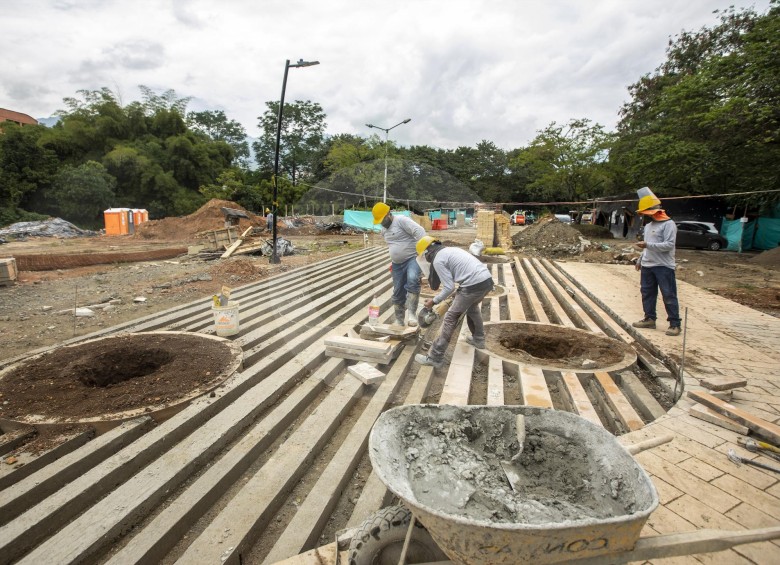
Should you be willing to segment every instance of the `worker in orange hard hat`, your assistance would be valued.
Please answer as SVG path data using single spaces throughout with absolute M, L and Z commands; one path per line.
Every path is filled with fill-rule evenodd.
M 636 269 L 641 271 L 640 285 L 644 314 L 644 318 L 632 324 L 634 327 L 655 329 L 656 325 L 656 307 L 658 292 L 660 290 L 670 326 L 665 334 L 671 336 L 678 336 L 681 332 L 681 322 L 677 294 L 675 268 L 675 249 L 677 233 L 677 226 L 666 213 L 659 198 L 646 186 L 637 191 L 639 199 L 637 213 L 650 221 L 644 226 L 643 239 L 635 245 L 643 251 L 636 263 Z
M 425 230 L 410 218 L 403 215 L 393 215 L 385 202 L 379 202 L 372 207 L 373 223 L 381 225 L 381 233 L 388 246 L 392 263 L 393 293 L 392 299 L 396 324 L 401 325 L 417 326 L 417 309 L 421 285 L 420 281 L 422 274 L 420 267 L 417 261 L 416 245 L 417 241 L 426 235 Z

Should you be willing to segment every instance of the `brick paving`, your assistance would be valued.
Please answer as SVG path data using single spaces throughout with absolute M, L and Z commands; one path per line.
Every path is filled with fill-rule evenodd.
M 675 438 L 672 442 L 638 454 L 637 459 L 651 476 L 658 489 L 661 505 L 651 516 L 641 535 L 645 536 L 708 529 L 740 530 L 780 525 L 780 473 L 731 462 L 726 454 L 732 448 L 742 457 L 779 467 L 780 462 L 745 450 L 737 444 L 738 434 L 693 417 L 687 412 L 694 402 L 684 394 L 670 412 L 641 430 L 620 437 L 627 444 L 670 432 Z M 677 281 L 682 315 L 687 307 L 684 374 L 685 390 L 706 390 L 698 384 L 700 379 L 715 376 L 746 377 L 748 385 L 733 392 L 728 402 L 754 415 L 776 424 L 780 424 L 780 319 L 754 310 L 686 283 Z M 563 269 L 628 324 L 643 317 L 639 292 L 639 274 L 632 266 L 561 263 Z M 780 540 L 738 546 L 727 551 L 656 560 L 652 563 L 675 564 L 780 564 Z M 665 336 L 664 309 L 659 297 L 657 330 L 637 330 L 639 334 L 679 364 L 683 354 L 683 338 Z

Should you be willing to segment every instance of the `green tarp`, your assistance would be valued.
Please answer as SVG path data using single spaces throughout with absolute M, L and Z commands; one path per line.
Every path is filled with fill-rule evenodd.
M 373 216 L 371 211 L 366 211 L 344 210 L 344 224 L 368 231 L 373 231 L 377 232 L 381 231 L 381 225 L 373 225 Z M 391 211 L 395 215 L 404 215 L 408 217 L 410 216 L 410 211 Z
M 728 239 L 728 250 L 739 251 L 740 234 L 742 239 L 742 250 L 758 249 L 763 250 L 773 249 L 780 244 L 780 219 L 765 217 L 759 217 L 758 219 L 744 223 L 739 220 L 728 220 L 724 218 L 721 227 L 721 234 Z

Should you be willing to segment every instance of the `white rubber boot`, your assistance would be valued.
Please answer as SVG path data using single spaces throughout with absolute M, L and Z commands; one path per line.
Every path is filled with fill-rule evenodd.
M 410 327 L 418 327 L 417 309 L 419 300 L 419 294 L 407 293 L 406 301 L 405 308 L 406 306 L 407 315 L 406 324 Z

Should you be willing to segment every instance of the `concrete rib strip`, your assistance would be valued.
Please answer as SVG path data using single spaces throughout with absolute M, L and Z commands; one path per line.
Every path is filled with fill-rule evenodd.
M 88 444 L 63 457 L 16 484 L 14 488 L 0 493 L 0 523 L 4 524 L 36 504 L 98 463 L 133 441 L 151 428 L 153 422 L 150 417 L 143 417 L 126 422 L 98 437 Z
M 541 262 L 536 258 L 532 262 L 539 276 L 571 320 L 575 327 L 598 333 L 601 333 L 601 329 L 591 320 L 579 305 L 563 290 L 555 279 L 549 276 Z
M 554 314 L 557 319 L 559 324 L 565 327 L 574 328 L 578 327 L 576 317 L 574 318 L 570 315 L 570 311 L 564 307 L 565 302 L 553 289 L 540 269 L 537 261 L 525 259 L 524 261 L 529 271 L 529 276 L 534 281 L 536 290 L 544 302 Z
M 251 289 L 251 293 L 232 293 L 231 298 L 241 303 L 240 313 L 242 322 L 239 335 L 245 334 L 251 329 L 261 325 L 279 313 L 278 309 L 272 311 L 271 308 L 279 308 L 273 304 L 283 305 L 289 303 L 290 296 L 308 296 L 316 298 L 325 293 L 328 286 L 343 280 L 343 276 L 355 267 L 353 263 L 331 265 L 321 272 L 301 273 L 301 279 L 290 281 L 283 285 L 266 287 L 262 289 Z M 205 331 L 213 332 L 211 313 L 210 310 L 202 316 L 188 320 L 184 331 Z M 381 255 L 373 257 L 361 257 L 360 259 L 368 268 L 381 259 Z M 301 292 L 302 288 L 308 292 Z
M 328 465 L 322 472 L 314 487 L 263 562 L 270 563 L 287 558 L 313 546 L 318 539 L 323 528 L 339 499 L 340 495 L 367 449 L 368 437 L 373 424 L 379 416 L 388 406 L 392 397 L 400 386 L 413 358 L 413 347 L 405 347 L 351 430 Z
M 82 432 L 73 435 L 63 443 L 56 447 L 27 462 L 21 467 L 15 469 L 0 477 L 0 491 L 4 490 L 46 467 L 54 462 L 79 448 L 95 437 L 95 431 L 92 427 Z
M 147 331 L 163 328 L 187 317 L 200 314 L 210 316 L 210 299 L 199 299 L 161 312 L 155 313 L 105 329 L 100 330 L 72 338 L 63 342 L 57 346 L 73 344 L 125 331 Z M 368 250 L 362 250 L 326 261 L 298 268 L 256 283 L 252 283 L 236 290 L 241 297 L 243 292 L 252 292 L 288 279 L 293 280 L 300 279 L 309 271 L 313 272 L 332 262 L 354 261 L 364 255 L 370 255 L 378 252 L 379 248 Z M 52 346 L 46 346 L 20 355 L 12 358 L 5 359 L 0 362 L 0 369 L 32 356 L 51 350 Z M 384 254 L 388 253 L 385 248 Z
M 344 363 L 338 359 L 329 359 L 310 377 L 258 423 L 233 447 L 158 515 L 121 550 L 107 561 L 113 564 L 128 564 L 142 562 L 158 562 L 170 551 L 180 538 L 253 462 L 298 416 L 335 375 L 343 371 Z
M 269 353 L 255 366 L 228 381 L 223 388 L 225 395 L 210 403 L 204 401 L 196 402 L 142 438 L 132 446 L 133 454 L 126 454 L 127 449 L 108 460 L 21 516 L 0 530 L 0 552 L 23 552 L 82 510 L 94 499 L 116 484 L 125 480 L 152 460 L 163 446 L 177 442 L 261 379 L 276 370 L 326 331 L 319 327 L 309 328 L 305 331 L 298 326 L 277 333 L 281 345 L 274 351 Z M 340 301 L 335 293 L 327 302 L 335 320 L 341 319 L 345 305 L 353 296 L 364 297 L 370 281 L 354 289 L 354 294 Z M 345 293 L 353 289 L 355 282 L 340 289 Z M 310 318 L 320 320 L 319 315 L 312 314 Z M 293 343 L 290 339 L 291 335 L 297 338 Z
M 241 563 L 241 553 L 246 551 L 254 541 L 257 534 L 283 502 L 289 492 L 330 438 L 332 434 L 360 396 L 364 385 L 357 379 L 344 378 L 278 450 L 276 454 L 249 480 L 219 514 L 193 542 L 176 563 Z M 280 473 L 278 469 L 287 469 L 289 473 Z
M 516 268 L 516 272 L 525 292 L 529 307 L 529 312 L 526 312 L 525 319 L 531 321 L 537 321 L 541 323 L 549 323 L 549 320 L 541 302 L 538 297 L 532 284 L 519 258 L 515 256 L 514 260 Z

